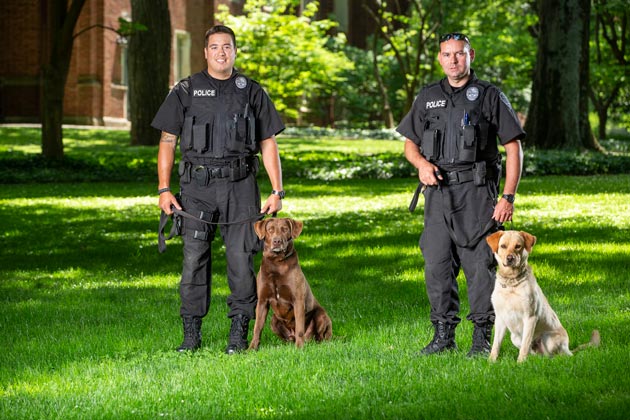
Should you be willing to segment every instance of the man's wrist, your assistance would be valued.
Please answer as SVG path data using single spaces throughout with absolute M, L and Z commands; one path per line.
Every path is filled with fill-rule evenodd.
M 171 191 L 170 187 L 163 187 L 165 188 L 158 189 L 158 195 L 160 195 L 165 192 L 169 192 Z
M 502 197 L 502 199 L 504 199 L 508 202 L 512 204 L 514 203 L 515 199 L 515 195 L 513 194 L 503 194 Z
M 285 191 L 283 190 L 276 190 L 272 189 L 271 193 L 272 195 L 276 195 L 281 199 L 283 199 L 285 196 Z

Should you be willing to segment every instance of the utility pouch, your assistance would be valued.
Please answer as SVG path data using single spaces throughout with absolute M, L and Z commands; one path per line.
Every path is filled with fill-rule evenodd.
M 202 153 L 208 150 L 208 125 L 206 124 L 193 125 L 193 147 L 198 153 Z
M 481 161 L 473 163 L 473 169 L 472 167 L 474 185 L 480 186 L 486 184 L 486 176 L 487 172 L 486 161 Z
M 247 164 L 245 159 L 237 159 L 230 164 L 229 173 L 229 181 L 238 181 L 245 178 L 248 173 L 248 169 Z
M 234 116 L 236 123 L 236 139 L 238 142 L 242 142 L 244 143 L 247 137 L 247 117 L 245 116 L 236 115 Z
M 208 171 L 206 167 L 201 165 L 191 168 L 191 174 L 192 178 L 196 181 L 199 186 L 204 186 L 208 185 L 209 177 Z
M 166 241 L 169 240 L 175 236 L 181 236 L 182 231 L 182 227 L 183 217 L 174 213 L 169 216 L 162 210 L 160 216 L 158 231 L 158 249 L 160 253 L 166 252 Z M 172 220 L 172 225 L 168 237 L 165 236 L 165 230 L 169 220 Z M 178 193 L 174 196 L 181 205 L 181 193 Z
M 193 127 L 194 119 L 193 115 L 185 118 L 184 123 L 182 128 L 181 141 L 181 150 L 185 151 L 186 150 L 190 150 L 192 147 Z
M 255 144 L 256 136 L 256 124 L 255 119 L 253 116 L 249 115 L 247 117 L 247 122 L 248 144 Z
M 182 232 L 183 218 L 181 215 L 177 214 L 173 214 L 173 225 L 172 232 L 177 236 L 181 236 Z M 174 195 L 177 201 L 180 205 L 181 207 L 181 192 L 179 192 Z
M 439 157 L 440 147 L 440 131 L 436 129 L 432 130 L 425 130 L 423 134 L 421 150 L 426 159 L 432 161 L 436 161 Z
M 490 133 L 490 125 L 485 119 L 481 119 L 477 127 L 477 137 L 479 140 L 479 150 L 484 151 L 487 145 L 488 138 L 495 138 L 495 135 Z
M 462 134 L 459 139 L 458 150 L 458 157 L 460 161 L 465 162 L 473 162 L 476 160 L 476 156 L 477 144 L 475 134 L 475 127 L 472 125 L 464 125 L 462 128 Z
M 230 123 L 229 132 L 230 132 L 229 139 L 227 147 L 230 153 L 238 154 L 242 154 L 245 149 L 245 141 L 247 137 L 247 122 L 246 118 L 242 115 L 234 114 Z
M 180 182 L 186 184 L 190 183 L 191 180 L 190 169 L 191 164 L 185 161 L 181 161 L 179 164 L 178 173 L 180 177 Z

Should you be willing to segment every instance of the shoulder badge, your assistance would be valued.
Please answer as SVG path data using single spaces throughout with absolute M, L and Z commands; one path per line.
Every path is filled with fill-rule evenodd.
M 236 86 L 240 89 L 244 89 L 247 85 L 247 80 L 246 78 L 242 76 L 238 76 L 235 80 L 235 82 Z
M 474 86 L 470 86 L 466 91 L 466 97 L 470 102 L 477 100 L 477 99 L 479 96 L 479 91 L 478 87 Z

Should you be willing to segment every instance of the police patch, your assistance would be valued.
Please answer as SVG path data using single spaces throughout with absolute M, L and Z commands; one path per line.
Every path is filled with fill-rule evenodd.
M 433 101 L 427 101 L 424 109 L 446 108 L 446 100 L 435 100 Z
M 241 76 L 240 76 L 236 78 L 235 81 L 236 86 L 240 89 L 244 89 L 247 85 L 247 80 L 245 77 Z
M 216 90 L 212 89 L 195 89 L 197 90 L 193 90 L 193 96 L 196 97 L 215 97 L 216 95 Z
M 479 96 L 479 89 L 475 86 L 470 86 L 466 91 L 466 98 L 470 101 L 475 101 Z

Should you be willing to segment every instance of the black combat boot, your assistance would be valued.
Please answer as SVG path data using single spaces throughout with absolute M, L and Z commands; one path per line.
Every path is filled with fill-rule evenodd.
M 419 355 L 428 355 L 440 353 L 451 350 L 456 350 L 457 346 L 455 340 L 455 332 L 456 324 L 449 324 L 441 322 L 434 322 L 434 328 L 435 330 L 433 339 L 427 346 L 420 351 Z
M 182 343 L 177 349 L 178 352 L 195 351 L 201 347 L 201 341 L 202 337 L 201 333 L 202 319 L 194 317 L 184 317 L 183 322 L 184 338 Z
M 231 355 L 247 349 L 248 345 L 248 340 L 247 342 L 249 323 L 250 319 L 246 315 L 238 314 L 232 318 L 232 322 L 230 331 L 229 342 L 227 347 L 224 353 Z
M 483 356 L 487 356 L 491 349 L 490 340 L 491 340 L 493 324 L 490 322 L 474 324 L 472 347 L 468 353 L 467 357 Z

